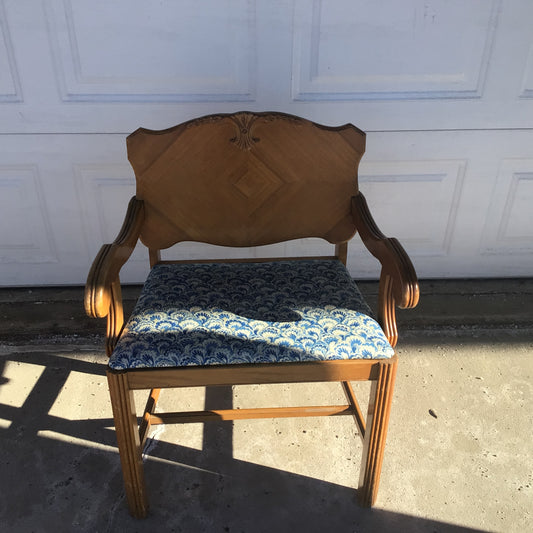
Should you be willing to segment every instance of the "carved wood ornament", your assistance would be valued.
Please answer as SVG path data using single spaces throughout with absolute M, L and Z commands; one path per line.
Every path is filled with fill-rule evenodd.
M 231 117 L 233 122 L 237 125 L 237 135 L 229 140 L 234 143 L 242 150 L 250 150 L 254 143 L 258 142 L 260 139 L 252 135 L 252 127 L 258 116 L 248 113 L 237 113 Z
M 238 129 L 237 135 L 229 140 L 243 150 L 250 150 L 254 144 L 260 141 L 260 138 L 253 136 L 252 130 L 257 120 L 268 122 L 280 119 L 295 124 L 301 124 L 302 120 L 298 117 L 282 114 L 284 113 L 271 113 L 255 114 L 248 112 L 240 112 L 230 116 L 231 120 L 235 123 Z
M 257 120 L 268 122 L 281 119 L 295 124 L 299 124 L 303 121 L 299 118 L 281 113 L 271 112 L 257 114 L 249 112 L 240 112 L 229 115 L 222 114 L 206 116 L 192 121 L 187 125 L 188 128 L 207 123 L 213 123 L 228 118 L 236 125 L 236 135 L 228 140 L 239 148 L 246 151 L 251 149 L 255 143 L 259 142 L 260 138 L 253 135 L 252 131 Z

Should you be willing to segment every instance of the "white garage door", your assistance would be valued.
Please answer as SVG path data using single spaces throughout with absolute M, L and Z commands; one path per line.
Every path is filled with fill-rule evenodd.
M 421 277 L 532 276 L 533 272 L 533 2 L 525 0 L 273 0 L 0 0 L 0 285 L 68 284 L 84 282 L 91 260 L 102 243 L 111 241 L 120 227 L 128 198 L 134 194 L 134 179 L 125 154 L 125 136 L 140 125 L 158 130 L 203 114 L 244 110 L 282 110 L 333 126 L 351 122 L 367 132 L 367 153 L 360 168 L 361 184 L 380 227 L 387 234 L 398 237 L 409 252 Z M 353 245 L 348 262 L 353 275 L 376 277 L 376 261 Z M 124 281 L 141 281 L 148 265 L 145 252 L 138 250 L 123 276 Z M 292 243 L 293 253 L 314 253 L 324 246 L 312 240 Z M 199 244 L 183 247 L 182 255 L 193 258 L 205 251 Z M 268 249 L 268 253 L 286 253 L 286 245 Z M 218 256 L 230 252 L 214 249 L 208 254 Z

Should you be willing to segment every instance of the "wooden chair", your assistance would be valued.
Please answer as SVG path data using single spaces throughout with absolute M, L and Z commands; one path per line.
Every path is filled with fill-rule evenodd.
M 352 125 L 326 127 L 286 113 L 242 113 L 209 115 L 163 131 L 137 130 L 127 138 L 128 155 L 137 179 L 136 196 L 131 199 L 122 229 L 114 242 L 103 246 L 94 261 L 86 284 L 85 307 L 91 317 L 107 317 L 108 380 L 128 504 L 132 516 L 145 518 L 148 508 L 141 453 L 150 427 L 155 424 L 275 417 L 353 415 L 363 443 L 358 499 L 363 506 L 372 506 L 377 494 L 397 365 L 395 307 L 415 307 L 419 295 L 416 274 L 408 257 L 397 240 L 385 237 L 374 223 L 363 195 L 358 191 L 357 168 L 365 148 L 365 134 Z M 161 388 L 338 381 L 346 393 L 347 405 L 221 410 L 178 413 L 156 413 L 155 409 Z M 160 251 L 185 240 L 232 247 L 258 246 L 308 237 L 320 237 L 336 245 L 328 257 L 182 262 L 161 261 Z M 374 318 L 346 270 L 347 242 L 357 232 L 368 249 L 381 263 L 378 320 Z M 151 271 L 132 316 L 124 327 L 119 272 L 140 239 L 148 247 Z M 366 422 L 350 382 L 370 379 L 372 385 Z M 151 390 L 138 426 L 132 391 Z

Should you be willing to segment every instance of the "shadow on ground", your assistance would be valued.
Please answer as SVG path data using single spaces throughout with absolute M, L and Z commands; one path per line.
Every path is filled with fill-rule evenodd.
M 204 425 L 203 450 L 148 439 L 145 464 L 152 510 L 147 520 L 139 521 L 128 516 L 123 493 L 122 480 L 111 419 L 107 416 L 92 420 L 78 419 L 72 420 L 52 414 L 54 405 L 72 373 L 89 380 L 105 380 L 101 355 L 79 358 L 56 355 L 46 351 L 13 352 L 1 358 L 0 375 L 4 376 L 4 365 L 28 364 L 42 366 L 42 371 L 22 402 L 0 401 L 0 465 L 1 471 L 0 529 L 13 532 L 75 531 L 80 532 L 150 531 L 189 532 L 213 531 L 228 532 L 367 531 L 454 532 L 475 530 L 420 517 L 391 512 L 376 508 L 370 510 L 357 507 L 355 489 L 232 458 L 232 423 L 213 423 Z M 211 388 L 206 391 L 205 408 L 230 408 L 232 400 L 231 389 Z M 107 401 L 107 390 L 102 386 L 101 398 L 84 397 L 90 401 Z M 317 457 L 303 457 L 302 461 L 317 461 Z M 4 377 L 4 386 L 10 381 Z

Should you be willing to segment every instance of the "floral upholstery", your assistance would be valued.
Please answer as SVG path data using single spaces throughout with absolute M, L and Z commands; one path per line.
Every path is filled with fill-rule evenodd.
M 156 265 L 149 275 L 139 300 L 109 361 L 109 366 L 114 370 L 137 368 L 224 364 L 309 361 L 337 359 L 366 359 L 389 358 L 395 353 L 343 264 L 335 260 L 306 260 L 257 263 L 168 264 Z

